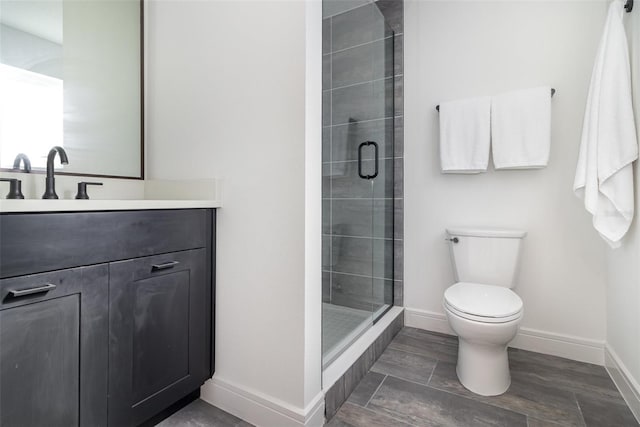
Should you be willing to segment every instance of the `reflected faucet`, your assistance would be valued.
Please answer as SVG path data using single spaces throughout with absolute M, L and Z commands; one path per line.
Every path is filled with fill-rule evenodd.
M 54 166 L 54 161 L 56 154 L 59 154 L 61 164 L 65 165 L 68 164 L 68 159 L 67 155 L 65 151 L 61 146 L 55 146 L 49 151 L 47 159 L 46 182 L 46 189 L 44 195 L 41 197 L 44 199 L 58 199 L 58 196 L 55 191 Z
M 24 164 L 24 172 L 28 173 L 31 172 L 31 163 L 28 157 L 28 156 L 23 153 L 19 153 L 16 157 L 13 164 L 13 170 L 20 171 L 20 163 L 23 162 Z

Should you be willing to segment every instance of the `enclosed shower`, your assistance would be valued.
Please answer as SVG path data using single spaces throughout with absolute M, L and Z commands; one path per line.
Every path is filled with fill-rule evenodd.
M 322 335 L 323 368 L 332 362 L 393 305 L 394 267 L 394 34 L 375 2 L 361 1 L 357 7 L 344 11 L 336 10 L 339 3 L 325 0 L 323 26 L 323 101 L 322 170 L 323 178 L 322 201 L 322 284 L 323 288 Z

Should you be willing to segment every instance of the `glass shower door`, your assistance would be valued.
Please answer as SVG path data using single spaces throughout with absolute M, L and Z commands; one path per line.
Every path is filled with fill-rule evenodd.
M 323 315 L 323 367 L 327 365 L 372 325 L 375 320 L 392 304 L 393 286 L 393 70 L 394 63 L 393 52 L 394 35 L 375 3 L 367 3 L 361 7 L 326 17 L 323 23 L 324 48 L 323 61 Z

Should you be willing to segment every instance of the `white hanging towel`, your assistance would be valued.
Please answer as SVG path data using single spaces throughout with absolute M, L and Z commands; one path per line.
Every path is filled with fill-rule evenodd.
M 630 67 L 627 42 L 623 24 L 623 0 L 614 0 L 610 5 L 604 32 L 599 47 L 593 70 L 587 102 L 580 150 L 573 189 L 579 197 L 584 198 L 585 209 L 593 215 L 593 225 L 607 243 L 613 248 L 619 247 L 622 239 L 631 224 L 634 213 L 634 196 L 632 162 L 638 158 L 638 146 L 632 106 Z
M 541 87 L 537 88 L 515 91 L 499 95 L 493 97 L 491 109 L 491 123 L 493 162 L 496 169 L 521 169 L 544 168 L 548 163 L 550 148 L 551 122 L 551 87 Z
M 490 97 L 481 97 L 479 98 L 467 99 L 442 103 L 439 110 L 440 130 L 440 154 L 442 173 L 479 173 L 487 170 L 490 145 Z

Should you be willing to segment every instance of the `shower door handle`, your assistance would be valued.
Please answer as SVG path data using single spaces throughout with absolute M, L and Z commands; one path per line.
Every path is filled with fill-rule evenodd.
M 369 176 L 368 179 L 373 179 L 377 177 L 379 168 L 379 150 L 377 142 L 369 141 L 369 144 L 374 146 L 374 160 L 375 158 L 374 165 L 375 165 L 374 174 Z
M 364 179 L 368 179 L 368 175 L 363 175 L 362 170 L 362 151 L 363 147 L 367 146 L 369 142 L 362 142 L 359 146 L 357 151 L 358 155 L 358 174 L 360 178 Z
M 358 148 L 358 174 L 360 178 L 369 180 L 377 177 L 379 168 L 379 152 L 378 143 L 371 141 L 365 141 L 360 144 Z M 362 150 L 364 147 L 374 145 L 374 175 L 364 175 L 362 172 Z

